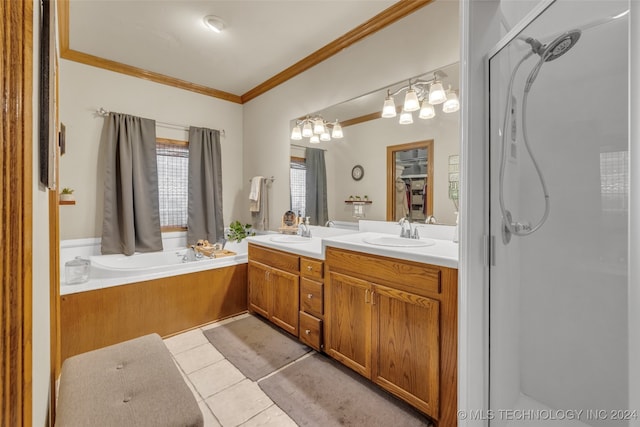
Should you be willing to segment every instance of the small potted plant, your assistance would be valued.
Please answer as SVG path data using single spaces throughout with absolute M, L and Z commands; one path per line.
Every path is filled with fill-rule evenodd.
M 74 190 L 68 187 L 64 187 L 66 188 L 63 188 L 60 194 L 60 201 L 74 201 L 74 195 L 73 197 Z
M 249 236 L 253 236 L 256 234 L 251 229 L 251 224 L 243 224 L 239 221 L 236 220 L 229 225 L 229 230 L 227 234 L 227 239 L 231 241 L 240 242 L 245 238 Z

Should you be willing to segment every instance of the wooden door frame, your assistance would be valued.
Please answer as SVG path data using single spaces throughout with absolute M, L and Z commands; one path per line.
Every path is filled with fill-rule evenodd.
M 0 67 L 0 91 L 3 95 L 2 145 L 0 155 L 3 171 L 0 175 L 0 245 L 2 249 L 2 286 L 0 290 L 0 339 L 2 356 L 0 365 L 0 426 L 30 426 L 32 422 L 32 243 L 33 182 L 32 175 L 33 133 L 33 0 L 20 0 L 0 3 L 2 49 Z

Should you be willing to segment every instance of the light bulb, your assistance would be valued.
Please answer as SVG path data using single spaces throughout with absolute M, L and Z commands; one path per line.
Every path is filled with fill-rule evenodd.
M 411 124 L 413 123 L 412 112 L 402 111 L 401 116 L 400 114 L 399 124 Z
M 343 133 L 341 125 L 336 121 L 333 127 L 331 135 L 332 138 L 337 139 L 343 138 Z
M 309 142 L 313 144 L 316 144 L 320 142 L 319 136 L 317 135 L 312 135 L 310 138 Z
M 404 101 L 403 109 L 408 112 L 415 111 L 419 109 L 420 108 L 420 104 L 416 93 L 414 89 L 409 89 L 406 93 Z
M 427 100 L 425 98 L 422 103 L 419 115 L 420 120 L 421 119 L 430 119 L 434 117 L 435 117 L 435 110 L 433 106 L 434 105 L 429 104 Z
M 318 118 L 314 120 L 313 131 L 314 134 L 318 135 L 322 134 L 325 130 L 324 121 L 320 118 Z
M 308 120 L 304 125 L 302 129 L 302 136 L 306 138 L 311 137 L 313 134 L 313 130 L 310 122 Z
M 299 125 L 296 125 L 292 130 L 291 135 L 291 139 L 294 140 L 300 140 L 302 139 L 302 135 L 301 130 Z
M 396 111 L 396 107 L 393 99 L 391 96 L 387 96 L 384 102 L 382 113 L 381 117 L 386 118 L 392 118 L 396 116 L 397 115 Z
M 459 100 L 457 94 L 454 92 L 449 92 L 446 100 L 443 105 L 443 112 L 448 113 L 452 113 L 458 111 L 460 107 Z
M 431 84 L 429 92 L 428 101 L 430 104 L 435 105 L 445 102 L 446 98 L 446 94 L 441 83 L 436 81 L 435 83 Z

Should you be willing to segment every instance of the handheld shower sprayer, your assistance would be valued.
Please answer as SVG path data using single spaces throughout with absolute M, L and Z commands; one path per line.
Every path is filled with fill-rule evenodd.
M 525 42 L 531 46 L 531 50 L 519 61 L 512 72 L 507 91 L 507 96 L 501 138 L 501 157 L 499 177 L 499 202 L 503 220 L 502 237 L 505 244 L 509 243 L 512 234 L 518 236 L 527 236 L 533 233 L 543 225 L 549 215 L 550 207 L 550 198 L 543 175 L 529 145 L 527 127 L 527 106 L 529 92 L 544 63 L 554 60 L 563 55 L 575 45 L 581 34 L 581 30 L 571 30 L 557 37 L 549 43 L 544 45 L 539 41 L 531 37 L 526 38 Z M 509 112 L 512 108 L 513 86 L 516 74 L 521 65 L 535 53 L 541 57 L 531 70 L 526 80 L 523 96 L 521 112 L 522 116 L 522 139 L 539 179 L 544 197 L 545 209 L 541 218 L 534 226 L 526 222 L 513 221 L 511 213 L 505 206 L 504 199 L 504 178 L 507 158 L 505 139 L 507 131 Z

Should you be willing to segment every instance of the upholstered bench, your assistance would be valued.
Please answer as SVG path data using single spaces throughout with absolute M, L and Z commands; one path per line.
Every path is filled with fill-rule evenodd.
M 129 426 L 168 426 L 203 426 L 203 417 L 196 400 L 174 362 L 162 339 L 156 334 L 152 334 L 72 357 L 64 362 L 61 372 L 56 422 L 56 427 Z

